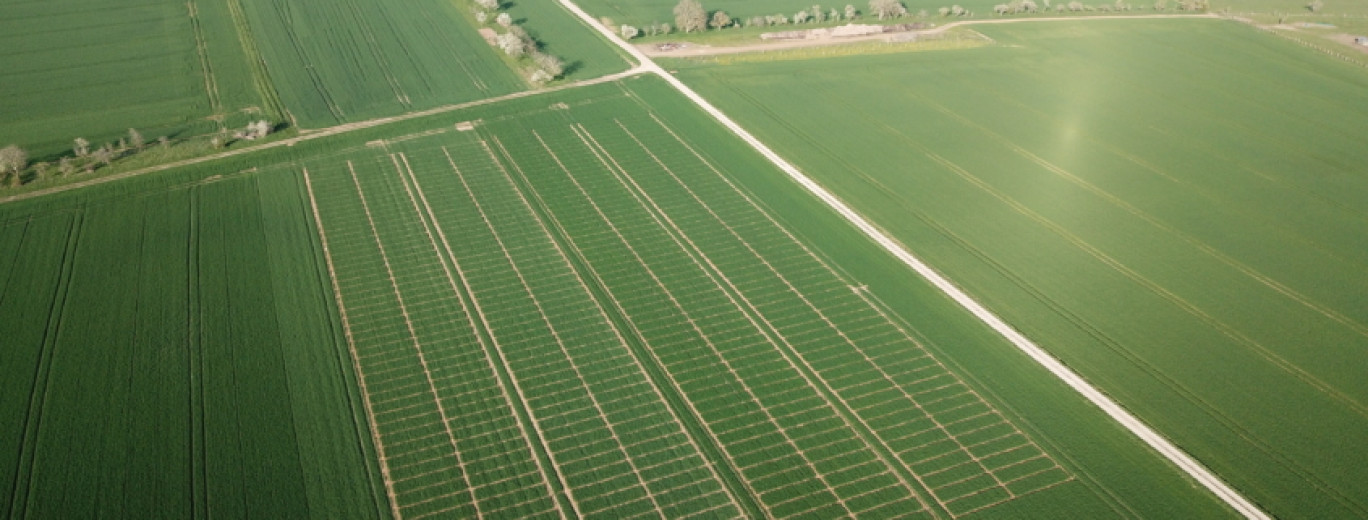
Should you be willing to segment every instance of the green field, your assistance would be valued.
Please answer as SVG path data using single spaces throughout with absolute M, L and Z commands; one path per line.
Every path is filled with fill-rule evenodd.
M 9 2 L 0 7 L 0 122 L 0 143 L 25 145 L 37 161 L 70 148 L 72 138 L 83 136 L 97 144 L 122 137 L 128 127 L 141 128 L 150 141 L 161 135 L 176 136 L 214 131 L 215 125 L 205 118 L 219 114 L 235 125 L 249 117 L 241 111 L 261 108 L 262 102 L 253 87 L 252 77 L 225 2 L 203 0 L 188 2 L 161 0 L 80 2 L 65 0 L 52 2 Z
M 316 128 L 504 94 L 525 88 L 522 80 L 504 64 L 466 21 L 451 0 L 422 0 L 400 4 L 370 0 L 347 0 L 335 2 L 294 2 L 272 0 L 242 4 L 257 46 L 293 122 L 304 128 Z
M 568 11 L 555 0 L 522 0 L 508 3 L 505 10 L 541 44 L 543 52 L 560 57 L 566 61 L 565 79 L 582 80 L 622 71 L 628 69 L 628 63 L 618 49 Z
M 1232 22 L 1185 20 L 1028 24 L 981 28 L 1002 45 L 985 49 L 726 67 L 670 63 L 688 83 L 1017 327 L 1278 516 L 1353 517 L 1368 515 L 1368 472 L 1358 440 L 1368 435 L 1368 356 L 1368 215 L 1362 209 L 1368 193 L 1362 166 L 1368 159 L 1368 137 L 1360 130 L 1368 112 L 1368 76 L 1359 68 Z
M 351 409 L 356 401 L 318 255 L 309 245 L 314 239 L 296 180 L 286 176 L 250 176 L 120 193 L 114 189 L 0 208 L 0 267 L 5 274 L 0 290 L 0 333 L 4 338 L 0 448 L 3 458 L 1 510 L 7 518 L 126 516 L 178 518 L 209 515 L 311 518 L 378 517 L 382 504 L 372 485 L 374 459 L 365 425 Z
M 605 516 L 812 516 L 913 517 L 1212 517 L 1229 513 L 1109 420 L 869 243 L 657 79 L 644 78 L 522 99 L 232 158 L 204 166 L 2 205 L 0 327 L 28 350 L 5 358 L 7 372 L 33 376 L 5 381 L 5 475 L 15 475 L 5 506 L 9 517 L 118 515 L 130 511 L 164 511 L 165 516 Z M 463 120 L 480 120 L 472 131 L 452 127 Z

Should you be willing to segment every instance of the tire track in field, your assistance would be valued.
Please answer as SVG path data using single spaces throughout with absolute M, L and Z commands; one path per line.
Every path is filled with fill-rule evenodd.
M 1086 333 L 1142 370 L 1189 400 L 1243 440 L 1256 447 L 1265 454 L 1328 495 L 1335 496 L 1340 503 L 1354 509 L 1353 501 L 1315 475 L 1307 468 L 1266 443 L 1236 420 L 1198 396 L 1196 392 L 1166 374 L 1079 315 L 1075 314 L 1005 266 L 988 256 L 951 231 L 917 212 L 919 219 L 936 229 L 986 263 Z M 932 153 L 916 141 L 885 124 L 879 123 L 863 112 L 862 117 L 872 124 L 883 126 L 887 130 L 927 154 Z M 895 191 L 876 181 L 869 180 L 892 198 L 900 200 Z M 862 113 L 853 107 L 846 105 L 852 113 Z M 959 167 L 947 161 L 941 166 Z M 867 179 L 867 174 L 860 173 Z
M 1266 359 L 1295 377 L 1332 396 L 1363 417 L 1368 419 L 1368 407 L 1230 325 L 1208 313 L 1157 282 L 1150 280 L 1056 223 L 992 187 L 987 183 L 929 150 L 922 150 L 932 159 L 1006 203 L 1019 213 L 1046 226 L 1095 257 L 1149 288 L 1215 328 L 1224 335 L 1257 351 Z M 1333 310 L 1320 305 L 1308 297 L 1227 255 L 1198 239 L 1165 223 L 1108 192 L 1022 148 L 1003 136 L 968 119 L 931 100 L 912 94 L 915 98 L 936 110 L 983 134 L 1042 168 L 1156 227 L 1181 239 L 1209 256 L 1302 305 L 1348 327 L 1368 339 L 1368 328 Z
M 64 317 L 64 313 L 74 271 L 79 242 L 84 225 L 84 210 L 73 215 L 66 246 L 62 255 L 61 268 L 52 303 L 49 310 L 43 342 L 35 368 L 34 382 L 28 398 L 28 405 L 20 440 L 20 451 L 10 494 L 11 499 L 9 518 L 26 518 L 30 490 L 36 458 L 36 447 L 48 390 L 48 380 L 52 362 Z
M 198 8 L 194 0 L 188 0 L 186 5 L 200 63 L 206 93 L 210 106 L 211 114 L 217 115 L 222 111 L 222 107 L 217 85 L 208 56 L 207 45 L 200 22 Z

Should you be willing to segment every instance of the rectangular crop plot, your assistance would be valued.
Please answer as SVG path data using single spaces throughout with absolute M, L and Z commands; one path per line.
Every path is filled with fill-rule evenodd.
M 521 88 L 524 84 L 495 54 L 457 10 L 457 5 L 447 0 L 389 2 L 374 0 L 343 0 L 323 2 L 300 2 L 281 0 L 243 2 L 244 10 L 273 81 L 294 122 L 302 128 L 316 128 L 504 94 Z
M 791 233 L 667 122 L 618 95 L 582 109 L 538 111 L 482 123 L 472 132 L 436 131 L 310 162 L 302 166 L 395 515 L 420 518 L 443 513 L 594 516 L 958 517 L 1075 480 L 1071 473 L 940 361 L 879 303 Z

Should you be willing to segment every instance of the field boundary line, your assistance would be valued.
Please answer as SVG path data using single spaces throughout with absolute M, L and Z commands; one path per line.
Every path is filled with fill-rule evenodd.
M 651 72 L 641 67 L 635 67 L 628 70 L 599 77 L 537 90 L 526 90 L 499 96 L 456 104 L 446 105 L 409 113 L 344 124 L 312 131 L 308 134 L 216 154 L 181 160 L 62 185 L 4 197 L 0 197 L 0 205 L 107 183 L 144 175 L 280 147 L 289 147 L 299 143 L 410 120 L 506 101 L 606 83 Z
M 589 296 L 600 316 L 631 357 L 633 362 L 671 416 L 679 424 L 681 431 L 737 510 L 743 514 L 748 509 L 741 504 L 737 497 L 738 492 L 730 487 L 739 484 L 753 498 L 759 496 L 731 460 L 729 455 L 692 401 L 684 395 L 673 375 L 664 369 L 664 363 L 659 360 L 644 335 L 628 317 L 626 323 L 659 370 L 677 391 L 678 399 L 691 411 L 693 422 L 716 442 L 710 446 L 720 452 L 733 473 L 732 478 L 723 478 L 716 468 L 717 464 L 700 445 L 695 432 L 691 432 L 670 399 L 666 398 L 658 383 L 641 361 L 640 354 L 633 349 L 621 330 L 613 321 L 604 305 L 594 293 L 571 261 L 569 254 L 555 238 L 542 217 L 537 214 L 531 203 L 485 142 L 481 139 L 481 144 L 507 180 L 514 188 L 523 204 L 535 217 L 539 227 L 553 243 L 562 261 L 574 273 L 581 287 Z M 574 250 L 584 268 L 611 301 L 617 312 L 624 317 L 628 315 L 621 303 L 613 296 L 602 281 L 602 277 L 588 262 L 553 216 L 553 223 L 564 236 L 568 247 Z M 531 187 L 530 181 L 500 142 L 494 137 L 495 143 L 524 180 L 533 196 L 540 200 L 540 196 Z M 746 502 L 765 513 L 770 513 L 763 504 L 753 501 Z
M 523 289 L 527 294 L 554 340 L 560 351 L 567 361 L 598 415 L 604 422 L 605 426 L 611 433 L 618 452 L 622 455 L 636 477 L 638 482 L 657 512 L 664 516 L 665 514 L 655 495 L 647 484 L 632 456 L 628 453 L 616 426 L 607 416 L 598 398 L 590 387 L 580 367 L 568 350 L 564 341 L 547 314 L 540 300 L 533 291 L 492 222 L 487 215 L 475 194 L 444 145 L 442 150 L 462 186 L 470 197 L 473 204 L 497 244 Z M 414 176 L 410 168 L 409 175 Z
M 365 382 L 365 377 L 359 359 L 339 284 L 323 224 L 321 220 L 307 167 L 302 170 L 316 229 L 318 233 L 335 299 L 338 308 L 340 321 L 357 376 L 358 385 L 362 395 L 362 399 L 372 438 L 377 450 L 377 455 L 390 504 L 391 513 L 395 520 L 402 519 L 383 444 L 378 431 L 378 426 L 372 407 L 370 394 Z
M 812 195 L 825 204 L 873 241 L 1052 374 L 1097 407 L 1236 511 L 1252 520 L 1267 520 L 1272 518 L 1205 466 L 1091 384 L 1081 376 L 1015 329 L 944 276 L 914 255 L 907 247 L 873 224 L 826 188 L 809 177 L 680 80 L 667 72 L 640 51 L 603 26 L 571 0 L 557 0 L 585 23 L 640 61 L 640 67 L 659 76 L 715 120 L 749 145 Z
M 427 227 L 427 221 L 417 207 L 418 201 L 409 192 L 409 197 L 423 224 L 428 237 L 450 287 L 457 297 L 467 321 L 472 328 L 471 332 L 483 352 L 483 358 L 490 369 L 503 398 L 511 410 L 530 453 L 531 459 L 541 475 L 550 499 L 561 518 L 568 518 L 560 498 L 567 500 L 574 516 L 579 517 L 579 506 L 574 498 L 572 490 L 559 470 L 548 442 L 520 386 L 512 373 L 511 367 L 498 344 L 491 327 L 481 308 L 449 242 L 423 192 L 415 180 L 415 186 L 428 217 L 432 220 L 432 226 L 441 242 L 441 250 Z M 538 455 L 529 430 L 529 424 L 551 465 L 550 472 L 544 459 Z M 554 473 L 563 493 L 556 493 L 549 473 Z M 513 403 L 514 394 L 521 403 L 522 413 L 518 413 L 519 407 Z M 495 364 L 491 349 L 501 362 Z M 501 363 L 507 374 L 498 370 Z M 442 250 L 446 251 L 446 258 L 442 257 Z M 479 322 L 475 321 L 478 313 Z M 457 277 L 461 280 L 458 286 Z
M 753 389 L 753 385 L 740 376 L 733 365 L 721 351 L 692 315 L 665 284 L 601 208 L 597 204 L 582 185 L 556 155 L 534 129 L 533 134 L 579 191 L 596 213 L 609 227 L 613 233 L 624 245 L 636 261 L 660 289 L 694 331 L 756 406 L 778 433 L 812 472 L 815 480 L 831 493 L 836 503 L 849 515 L 855 515 L 855 510 L 849 507 L 845 499 L 836 490 L 836 486 L 832 486 L 823 472 L 819 470 L 810 455 L 798 445 L 794 438 L 779 422 L 771 410 L 762 403 Z M 784 502 L 780 502 L 772 505 L 777 506 Z
M 938 517 L 918 491 L 924 489 L 929 498 L 953 518 L 955 514 L 935 494 L 934 489 L 925 483 L 920 476 L 898 460 L 897 453 L 837 391 L 811 365 L 797 350 L 790 339 L 782 333 L 665 211 L 655 201 L 598 141 L 580 124 L 578 131 L 588 147 L 590 141 L 611 163 L 610 172 L 616 169 L 622 176 L 613 175 L 672 240 L 727 298 L 803 381 L 850 430 L 864 442 L 871 453 L 893 474 L 900 485 L 909 491 L 923 509 Z M 673 172 L 627 130 L 622 127 L 662 169 L 672 176 Z M 914 486 L 900 470 L 906 471 L 921 487 Z M 761 260 L 771 271 L 776 272 L 762 258 Z M 807 301 L 801 294 L 794 290 L 794 294 Z M 749 244 L 737 237 L 749 249 Z M 833 323 L 827 323 L 840 333 Z M 866 435 L 878 442 L 870 442 Z M 856 422 L 863 430 L 857 431 Z

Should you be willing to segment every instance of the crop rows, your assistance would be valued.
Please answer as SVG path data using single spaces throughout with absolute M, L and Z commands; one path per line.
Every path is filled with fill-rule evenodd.
M 681 517 L 694 514 L 799 516 L 926 517 L 963 515 L 1072 480 L 1071 475 L 933 356 L 878 303 L 807 248 L 662 121 L 651 117 L 571 123 L 552 111 L 467 132 L 440 133 L 309 165 L 305 170 L 395 511 L 409 518 L 441 512 Z M 508 461 L 499 468 L 483 462 L 490 457 Z
M 299 126 L 314 128 L 502 94 L 515 90 L 522 84 L 457 12 L 454 4 L 441 0 L 423 0 L 398 4 L 368 0 L 349 0 L 321 3 L 304 3 L 275 0 L 243 4 L 257 44 L 283 101 Z

